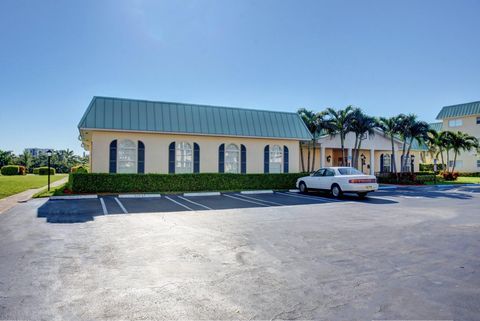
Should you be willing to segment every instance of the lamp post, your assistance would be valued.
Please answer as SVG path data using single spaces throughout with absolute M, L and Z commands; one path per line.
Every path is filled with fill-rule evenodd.
M 45 153 L 47 154 L 48 164 L 48 191 L 50 191 L 50 162 L 52 154 L 52 152 L 53 151 L 49 150 Z
M 414 174 L 414 162 L 415 156 L 413 155 L 411 155 L 411 173 Z
M 362 173 L 364 169 L 364 165 L 366 164 L 366 157 L 362 152 L 361 157 L 361 169 Z

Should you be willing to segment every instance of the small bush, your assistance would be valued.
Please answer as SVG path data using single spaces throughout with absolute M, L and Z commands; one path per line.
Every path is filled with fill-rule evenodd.
M 26 170 L 24 166 L 12 165 L 6 165 L 1 168 L 1 174 L 6 176 L 19 175 L 26 175 Z
M 480 172 L 459 172 L 458 174 L 459 176 L 468 177 L 480 177 Z
M 418 171 L 420 172 L 415 172 L 416 177 L 417 176 L 430 175 L 434 175 L 434 172 L 432 171 Z
M 88 173 L 88 171 L 87 167 L 86 167 L 82 165 L 78 165 L 80 166 L 75 166 L 71 168 L 70 172 L 73 173 Z
M 48 175 L 48 167 L 40 167 L 38 168 L 34 168 L 33 170 L 33 174 L 40 175 Z M 55 169 L 51 167 L 50 170 L 50 175 L 55 175 Z
M 422 172 L 413 174 L 409 172 L 404 172 L 400 173 L 377 173 L 377 182 L 382 184 L 390 184 L 413 185 L 421 185 L 427 182 L 431 182 L 435 181 L 435 175 L 431 172 Z
M 452 173 L 448 172 L 447 172 L 442 174 L 444 179 L 444 180 L 449 181 L 454 181 L 458 178 L 459 174 L 460 173 L 454 172 Z
M 243 175 L 237 174 L 204 173 L 196 174 L 114 174 L 92 173 L 86 174 L 74 173 L 69 176 L 69 186 L 74 193 L 100 193 L 104 192 L 111 193 L 140 192 L 165 192 L 208 191 L 222 191 L 250 189 L 285 189 L 294 188 L 297 178 L 307 175 L 303 173 L 267 174 L 247 174 Z
M 434 164 L 421 164 L 423 163 L 419 164 L 419 171 L 421 172 L 428 171 L 433 172 L 434 168 Z M 439 171 L 443 170 L 443 164 L 437 164 L 437 171 Z
M 436 179 L 436 175 L 432 174 L 430 175 L 422 175 L 416 176 L 415 181 L 418 184 L 423 184 L 429 182 L 434 182 Z

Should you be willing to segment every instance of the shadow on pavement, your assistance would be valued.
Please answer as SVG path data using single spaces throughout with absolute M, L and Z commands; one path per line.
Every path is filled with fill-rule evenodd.
M 46 218 L 47 223 L 82 223 L 90 221 L 93 221 L 95 216 L 104 215 L 99 206 L 98 200 L 78 200 L 74 201 L 68 200 L 49 200 L 37 209 L 37 217 L 42 218 Z

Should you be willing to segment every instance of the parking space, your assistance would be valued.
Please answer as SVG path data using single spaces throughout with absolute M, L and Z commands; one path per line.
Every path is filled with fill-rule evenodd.
M 123 198 L 116 196 L 99 196 L 98 199 L 92 199 L 84 200 L 80 199 L 72 200 L 49 200 L 42 208 L 42 216 L 47 218 L 52 222 L 64 222 L 58 215 L 71 216 L 71 220 L 79 219 L 81 221 L 89 220 L 98 215 L 108 215 L 163 212 L 198 211 L 251 208 L 260 207 L 271 207 L 329 203 L 350 201 L 353 198 L 347 198 L 343 200 L 338 200 L 330 198 L 323 194 L 309 194 L 307 195 L 285 191 L 286 192 L 258 193 L 243 194 L 238 192 L 223 193 L 219 195 L 209 196 L 188 196 L 176 194 L 161 195 L 161 197 L 133 197 Z M 89 216 L 92 218 L 85 218 Z

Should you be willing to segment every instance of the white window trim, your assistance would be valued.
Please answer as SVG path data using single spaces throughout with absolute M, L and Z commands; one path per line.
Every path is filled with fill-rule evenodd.
M 463 126 L 463 119 L 450 119 L 448 122 L 448 126 L 451 127 L 459 127 Z
M 270 147 L 269 158 L 269 173 L 282 173 L 283 171 L 283 151 L 281 146 L 279 145 L 274 145 Z M 278 166 L 278 170 L 274 169 Z
M 224 172 L 226 173 L 230 173 L 239 174 L 241 170 L 240 165 L 240 160 L 241 154 L 240 149 L 237 144 L 232 143 L 226 144 L 226 145 L 224 153 Z
M 118 140 L 117 153 L 117 173 L 137 173 L 138 167 L 138 147 L 137 142 L 130 139 L 120 139 L 122 140 Z M 125 160 L 121 160 L 120 157 L 122 153 L 122 151 L 131 151 L 133 156 L 133 159 Z M 128 169 L 130 167 L 123 166 L 127 163 L 133 163 L 132 169 L 129 172 Z M 133 145 L 129 147 L 122 147 L 122 146 L 125 142 L 129 142 Z
M 193 151 L 192 144 L 188 142 L 183 141 L 175 144 L 175 173 L 193 173 Z

